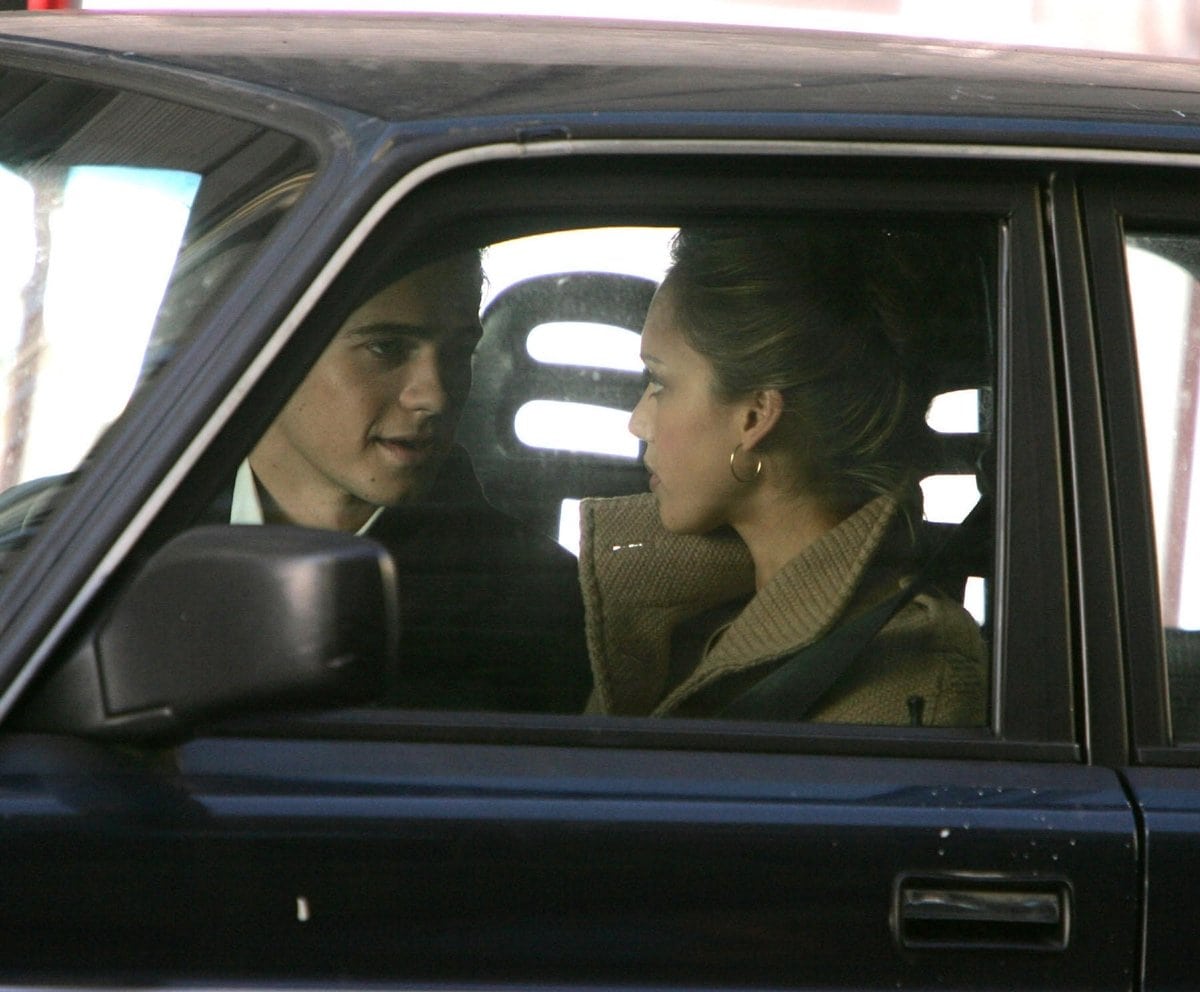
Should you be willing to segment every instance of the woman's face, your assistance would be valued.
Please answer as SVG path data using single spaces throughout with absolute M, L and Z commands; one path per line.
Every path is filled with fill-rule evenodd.
M 679 328 L 673 285 L 669 276 L 653 299 L 643 330 L 641 355 L 649 381 L 630 419 L 629 430 L 646 444 L 644 459 L 664 527 L 676 533 L 703 533 L 730 522 L 737 498 L 746 489 L 733 478 L 729 466 L 730 454 L 738 442 L 744 411 L 741 406 L 722 402 L 713 391 L 712 364 L 688 344 Z

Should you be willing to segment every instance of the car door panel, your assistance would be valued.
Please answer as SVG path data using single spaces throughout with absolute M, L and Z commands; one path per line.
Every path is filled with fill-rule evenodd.
M 1131 814 L 1115 776 L 1101 770 L 1029 764 L 500 747 L 214 738 L 182 746 L 176 773 L 93 754 L 77 766 L 90 745 L 61 747 L 30 776 L 33 750 L 6 752 L 2 797 L 4 960 L 44 974 L 152 972 L 168 963 L 195 978 L 332 977 L 589 982 L 646 981 L 711 985 L 888 988 L 931 983 L 957 988 L 1010 987 L 1124 987 L 1134 960 L 1136 852 Z M 910 893 L 951 895 L 950 902 L 1018 893 L 1018 902 L 1061 896 L 1063 941 L 985 908 L 921 916 Z M 68 915 L 34 941 L 30 926 L 65 907 Z
M 1194 882 L 1200 869 L 1200 846 L 1195 841 L 1200 826 L 1200 773 L 1195 768 L 1131 768 L 1125 772 L 1137 804 L 1145 835 L 1145 872 L 1148 879 L 1145 913 L 1144 987 L 1147 991 L 1194 988 L 1195 971 L 1190 954 L 1180 952 L 1195 945 L 1194 922 L 1198 908 Z

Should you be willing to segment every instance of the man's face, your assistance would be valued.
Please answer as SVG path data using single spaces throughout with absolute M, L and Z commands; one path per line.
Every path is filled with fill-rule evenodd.
M 481 279 L 477 262 L 468 256 L 429 265 L 388 286 L 352 313 L 270 429 L 251 458 L 255 472 L 287 515 L 298 522 L 316 522 L 308 507 L 320 506 L 322 525 L 331 525 L 322 510 L 334 506 L 345 527 L 361 512 L 419 497 L 429 488 L 450 448 L 471 381 L 470 359 L 481 333 L 478 315 Z

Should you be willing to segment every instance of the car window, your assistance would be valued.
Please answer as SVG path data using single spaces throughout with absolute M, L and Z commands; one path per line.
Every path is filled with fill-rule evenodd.
M 1168 664 L 1169 695 L 1174 736 L 1181 741 L 1200 741 L 1200 653 L 1200 534 L 1193 525 L 1200 515 L 1196 468 L 1200 390 L 1200 282 L 1200 238 L 1188 234 L 1133 232 L 1126 238 L 1126 260 L 1134 326 L 1157 555 L 1161 620 Z
M 310 154 L 296 141 L 253 124 L 135 94 L 9 72 L 0 85 L 7 116 L 0 156 L 0 208 L 6 221 L 0 240 L 0 363 L 4 394 L 0 426 L 0 547 L 8 556 L 21 549 L 51 512 L 63 488 L 80 479 L 93 446 L 119 421 L 135 393 L 149 385 L 220 299 L 263 238 L 301 192 L 311 171 Z
M 1001 221 L 989 217 L 800 213 L 789 219 L 748 215 L 718 221 L 575 226 L 513 221 L 509 237 L 415 249 L 392 272 L 373 271 L 328 322 L 329 345 L 205 516 L 209 522 L 309 524 L 363 533 L 385 545 L 398 563 L 402 642 L 380 703 L 390 709 L 826 721 L 835 723 L 984 728 L 989 718 L 994 593 L 989 494 L 995 473 L 995 334 L 999 324 Z M 783 364 L 843 403 L 828 423 L 856 422 L 860 448 L 892 444 L 883 457 L 837 454 L 853 468 L 820 505 L 836 508 L 822 534 L 846 524 L 800 566 L 784 597 L 814 581 L 821 617 L 775 617 L 783 633 L 705 671 L 711 647 L 749 635 L 741 613 L 755 604 L 754 561 L 726 509 L 755 489 L 758 473 L 790 472 L 820 440 L 797 431 L 759 461 L 731 445 L 702 463 L 685 450 L 710 444 L 692 425 L 716 387 L 694 393 L 697 406 L 656 439 L 637 425 L 655 395 L 683 391 L 644 340 L 656 294 L 693 230 L 717 243 L 730 231 L 769 253 L 795 242 L 821 278 L 823 332 L 842 364 L 808 375 L 802 348 Z M 784 662 L 846 627 L 864 643 L 839 652 L 837 676 L 810 701 L 794 701 Z M 709 481 L 722 509 L 675 528 L 664 510 L 669 485 L 693 486 L 692 472 Z M 879 414 L 859 379 L 887 392 L 894 383 L 870 361 L 904 372 L 895 414 Z M 773 672 L 790 709 L 743 700 L 750 687 Z M 667 476 L 668 430 L 679 431 L 679 482 Z M 893 443 L 888 415 L 912 420 L 904 447 Z M 799 299 L 781 308 L 787 323 L 809 319 Z M 469 393 L 461 368 L 470 354 Z

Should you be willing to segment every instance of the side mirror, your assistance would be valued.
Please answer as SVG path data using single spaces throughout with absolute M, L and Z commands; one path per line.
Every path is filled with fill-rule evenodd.
M 367 700 L 381 691 L 386 664 L 395 654 L 399 628 L 395 570 L 388 552 L 372 541 L 340 533 L 281 526 L 212 526 L 195 528 L 176 537 L 154 554 L 93 628 L 80 648 L 40 684 L 14 715 L 13 729 L 86 735 L 119 741 L 142 742 L 181 739 L 201 720 L 277 705 L 336 705 Z

